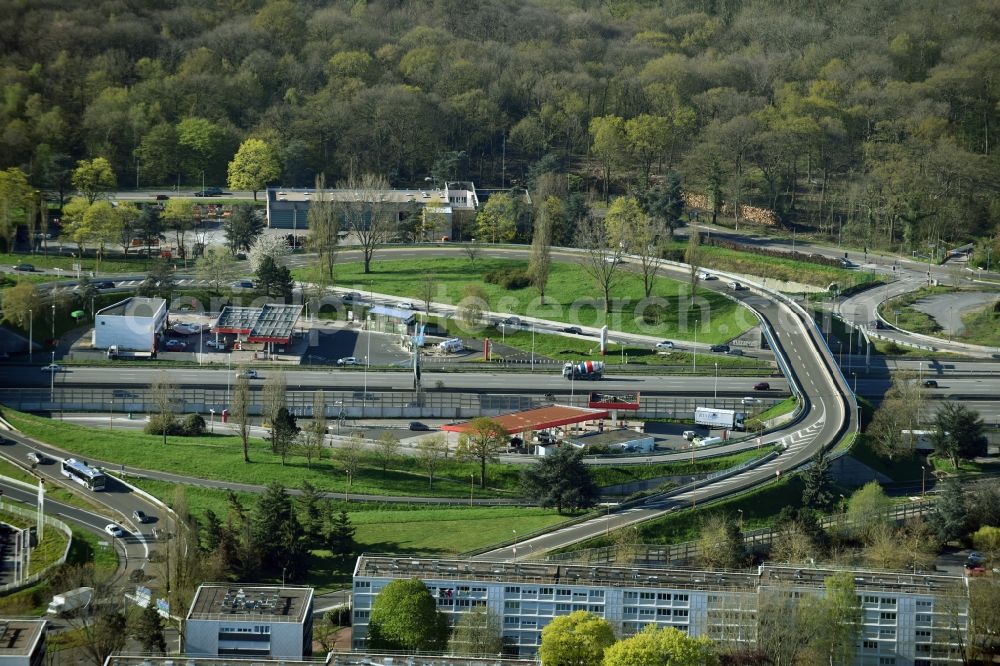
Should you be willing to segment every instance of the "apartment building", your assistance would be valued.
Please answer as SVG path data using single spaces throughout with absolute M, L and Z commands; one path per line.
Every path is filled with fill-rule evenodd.
M 536 656 L 543 627 L 554 617 L 580 610 L 589 611 L 608 620 L 622 636 L 630 636 L 648 625 L 670 626 L 694 636 L 705 635 L 720 642 L 753 642 L 756 638 L 756 617 L 762 601 L 772 595 L 791 598 L 825 593 L 824 580 L 840 570 L 828 568 L 799 568 L 769 565 L 746 571 L 712 571 L 644 566 L 635 568 L 573 564 L 470 560 L 442 560 L 366 555 L 359 558 L 354 572 L 352 648 L 364 651 L 371 608 L 380 590 L 395 578 L 418 578 L 428 586 L 440 609 L 455 623 L 457 616 L 474 607 L 485 607 L 502 619 L 503 637 L 518 657 Z M 864 615 L 856 663 L 867 666 L 922 666 L 961 662 L 957 649 L 966 629 L 967 599 L 962 576 L 851 571 Z

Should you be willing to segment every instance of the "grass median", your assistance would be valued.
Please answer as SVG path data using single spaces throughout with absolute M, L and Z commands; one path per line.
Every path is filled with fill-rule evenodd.
M 432 302 L 456 305 L 464 299 L 467 285 L 478 283 L 486 297 L 486 308 L 491 311 L 536 317 L 578 326 L 599 327 L 606 324 L 612 330 L 662 337 L 713 343 L 727 341 L 758 324 L 753 314 L 722 295 L 711 290 L 699 289 L 692 305 L 688 283 L 662 277 L 657 277 L 650 301 L 645 299 L 641 276 L 631 272 L 631 264 L 616 272 L 610 312 L 605 316 L 599 290 L 579 263 L 553 261 L 543 305 L 540 301 L 538 290 L 531 286 L 511 290 L 485 281 L 484 276 L 491 271 L 526 271 L 527 261 L 480 258 L 473 263 L 466 258 L 434 258 L 415 260 L 379 260 L 376 254 L 372 272 L 365 275 L 361 262 L 348 262 L 337 266 L 337 284 L 361 291 L 372 291 L 411 299 L 418 307 L 423 301 L 425 285 L 429 285 Z M 314 282 L 319 277 L 315 268 L 294 270 L 295 279 Z

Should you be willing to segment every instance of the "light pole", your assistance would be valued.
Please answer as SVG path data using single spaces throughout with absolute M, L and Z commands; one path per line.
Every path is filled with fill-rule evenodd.
M 230 393 L 231 371 L 231 357 L 232 359 L 231 352 L 227 357 L 227 384 L 226 401 L 226 405 L 229 406 L 230 402 Z
M 534 362 L 535 340 L 535 327 L 536 326 L 532 325 L 532 339 L 531 362 L 531 370 L 533 373 L 534 367 Z
M 517 533 L 516 529 L 512 529 L 513 537 L 512 557 L 512 561 L 516 561 L 517 541 Z
M 715 362 L 715 370 L 714 393 L 714 399 L 717 400 L 718 377 L 718 362 Z
M 470 473 L 470 506 L 474 505 L 473 504 L 474 482 L 475 477 L 474 473 Z
M 853 391 L 856 396 L 857 392 L 857 374 L 856 372 L 852 372 L 853 380 Z
M 210 408 L 210 432 L 214 434 L 214 422 L 215 410 L 214 408 Z
M 29 308 L 29 363 L 33 362 L 33 311 Z
M 54 390 L 55 368 L 55 352 L 54 349 L 51 353 L 52 363 L 50 367 L 50 402 L 54 403 Z
M 743 530 L 743 511 L 742 509 L 738 509 L 739 519 L 739 528 L 742 533 Z
M 112 399 L 109 403 L 110 408 L 109 415 L 109 429 L 113 431 L 113 426 L 114 400 Z
M 922 465 L 921 467 L 922 473 L 921 496 L 922 499 L 925 494 L 925 486 L 926 470 L 926 466 Z
M 52 304 L 51 309 L 52 316 L 51 318 L 52 340 L 52 344 L 55 345 L 55 326 L 56 308 L 55 304 Z

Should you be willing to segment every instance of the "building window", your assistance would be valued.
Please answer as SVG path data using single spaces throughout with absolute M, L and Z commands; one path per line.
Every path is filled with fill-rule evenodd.
M 689 611 L 685 609 L 684 610 L 680 609 L 675 609 L 673 612 L 673 616 L 676 617 L 688 617 Z
M 917 641 L 924 640 L 931 640 L 931 630 L 923 630 L 919 629 L 915 631 L 915 637 Z
M 638 593 L 634 591 L 626 591 L 624 594 L 624 599 L 629 600 L 634 600 L 638 599 Z
M 589 596 L 593 598 L 604 598 L 605 595 L 604 590 L 590 590 L 589 592 Z
M 371 587 L 371 581 L 356 581 L 354 585 L 355 589 L 366 589 Z
M 518 618 L 515 616 L 505 616 L 504 621 L 505 626 L 517 626 L 518 622 Z
M 897 663 L 895 657 L 880 657 L 879 662 L 880 666 L 893 666 Z
M 554 591 L 554 588 L 548 587 L 544 587 L 540 588 L 539 593 L 543 595 L 552 595 Z
M 506 587 L 505 588 L 505 593 L 510 594 L 519 594 L 521 590 L 519 586 L 508 586 Z
M 878 641 L 864 640 L 863 643 L 863 649 L 876 650 L 878 649 Z
M 889 621 L 887 620 L 896 621 L 896 612 L 880 612 L 880 620 L 884 620 Z M 918 614 L 918 622 L 920 616 Z
M 863 601 L 864 603 L 869 604 L 877 604 L 878 602 L 878 597 L 876 596 L 864 596 Z
M 652 592 L 641 592 L 639 598 L 643 600 L 651 600 L 655 599 L 655 594 Z
M 895 606 L 897 602 L 896 603 L 896 599 L 892 598 L 887 598 L 883 597 L 882 599 L 881 597 L 881 605 Z
M 922 613 L 917 613 L 914 620 L 918 623 L 928 623 L 932 622 L 930 614 Z
M 669 593 L 657 593 L 657 600 L 664 601 L 670 601 L 671 599 L 671 594 Z
M 520 610 L 520 602 L 507 601 L 504 605 L 505 611 L 516 611 Z
M 355 621 L 368 620 L 370 616 L 370 611 L 366 610 L 355 610 L 354 617 Z
M 677 594 L 675 595 L 674 596 L 674 601 L 677 601 L 686 602 L 690 599 L 688 594 Z

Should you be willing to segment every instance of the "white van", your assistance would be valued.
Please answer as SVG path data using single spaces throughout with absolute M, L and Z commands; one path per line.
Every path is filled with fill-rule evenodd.
M 711 445 L 720 444 L 724 441 L 722 437 L 712 436 L 714 437 L 706 437 L 699 440 L 695 443 L 699 446 L 707 446 Z
M 456 353 L 464 350 L 465 348 L 464 344 L 460 338 L 452 338 L 439 343 L 438 347 L 442 352 L 449 353 Z

